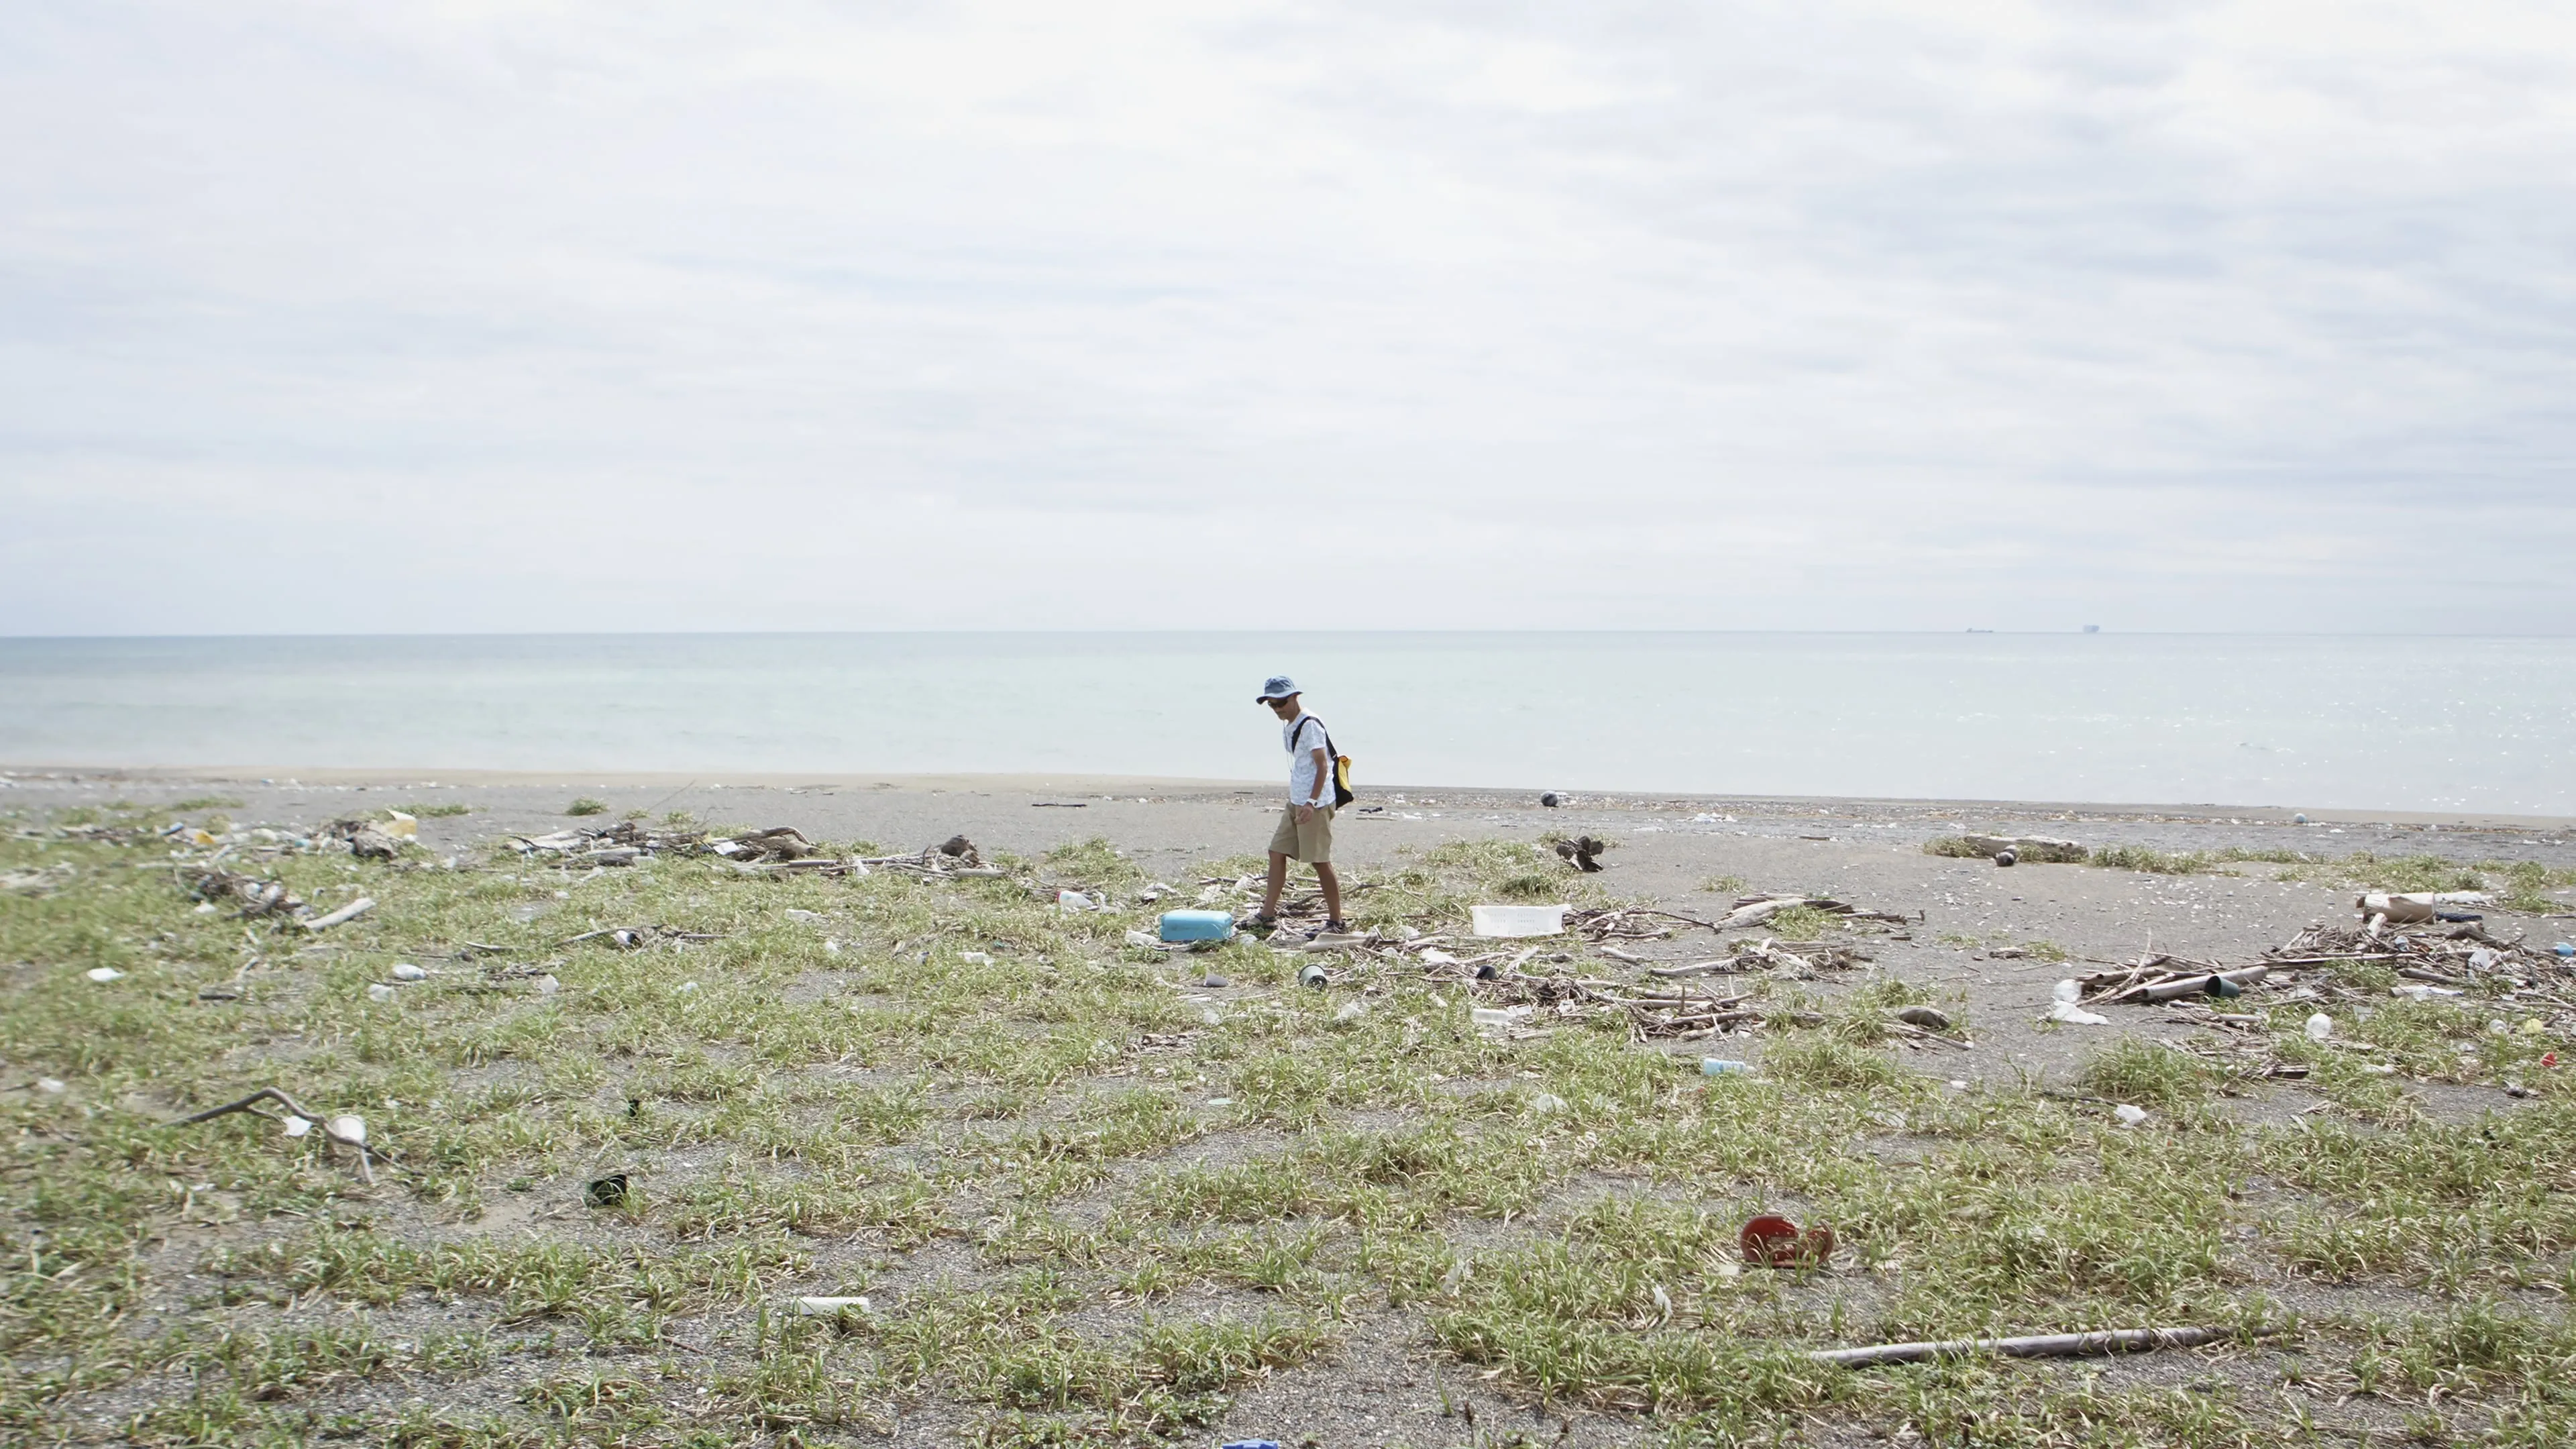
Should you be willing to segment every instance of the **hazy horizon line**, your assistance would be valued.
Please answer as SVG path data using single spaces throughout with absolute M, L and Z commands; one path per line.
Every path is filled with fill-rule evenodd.
M 0 643 L 299 639 L 810 638 L 893 636 L 1134 636 L 1138 637 L 1421 636 L 1900 636 L 1933 638 L 1984 635 L 2023 637 L 2084 637 L 2576 639 L 2576 628 L 2548 631 L 2263 630 L 2113 629 L 2105 627 L 1908 629 L 1904 628 L 1603 628 L 1421 627 L 1391 626 L 1382 628 L 1149 628 L 1115 627 L 931 628 L 909 627 L 790 630 L 733 629 L 649 630 L 399 630 L 356 632 L 287 631 L 158 633 L 35 634 L 0 631 Z

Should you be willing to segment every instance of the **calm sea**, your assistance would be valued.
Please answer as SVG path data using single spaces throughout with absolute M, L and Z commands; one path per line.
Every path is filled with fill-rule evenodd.
M 0 639 L 0 763 L 803 773 L 1030 771 L 1263 779 L 1279 771 L 1278 727 L 1251 699 L 1264 674 L 1292 672 L 1366 783 L 1652 791 L 2199 803 L 2576 814 L 2576 640 L 2529 638 L 1646 633 L 940 634 Z

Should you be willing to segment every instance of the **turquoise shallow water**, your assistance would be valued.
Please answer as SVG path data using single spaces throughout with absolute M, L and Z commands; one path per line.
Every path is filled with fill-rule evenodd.
M 1586 789 L 2229 804 L 2576 814 L 2576 640 L 2551 638 L 1619 633 L 1053 634 L 1048 633 L 0 639 L 0 763 L 808 772 L 1049 771 L 1266 779 L 1279 766 L 1276 724 L 1251 699 L 1265 673 L 1293 672 L 1367 782 Z

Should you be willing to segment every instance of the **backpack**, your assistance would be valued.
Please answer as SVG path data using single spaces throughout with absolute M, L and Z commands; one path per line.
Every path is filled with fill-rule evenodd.
M 1325 751 L 1332 766 L 1332 778 L 1335 808 L 1345 807 L 1357 797 L 1350 787 L 1352 762 L 1349 756 L 1338 754 L 1327 727 L 1324 732 Z M 1321 727 L 1323 722 L 1309 714 L 1307 719 Z M 1302 739 L 1302 725 L 1296 738 Z

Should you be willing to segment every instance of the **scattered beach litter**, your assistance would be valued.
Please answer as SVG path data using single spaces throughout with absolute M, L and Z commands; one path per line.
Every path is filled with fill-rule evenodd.
M 1717 931 L 1747 928 L 1764 924 L 1783 911 L 1802 908 L 1850 919 L 1912 924 L 1915 918 L 1892 912 L 1865 910 L 1834 898 L 1780 894 L 1740 897 L 1726 915 L 1706 925 Z
M 2386 925 L 2427 923 L 2437 920 L 2474 920 L 2479 918 L 2466 912 L 2442 908 L 2492 905 L 2493 897 L 2484 891 L 2453 891 L 2447 892 L 2386 893 L 2367 892 L 2355 897 L 2355 907 L 2366 922 L 2369 933 L 2376 937 Z
M 630 1184 L 628 1174 L 620 1172 L 594 1179 L 585 1184 L 584 1199 L 586 1205 L 595 1208 L 614 1208 L 624 1204 L 628 1196 Z
M 232 903 L 244 918 L 295 916 L 306 909 L 304 901 L 288 893 L 284 883 L 210 866 L 183 873 L 183 883 L 188 893 L 206 904 Z
M 2064 1023 L 2084 1025 L 2107 1025 L 2110 1019 L 2106 1016 L 2085 1009 L 2078 1004 L 2082 997 L 2083 986 L 2079 980 L 2060 980 L 2052 990 L 2052 1004 L 2047 1014 L 2048 1019 Z
M 69 862 L 60 862 L 48 867 L 5 872 L 0 872 L 0 890 L 18 894 L 39 895 L 47 894 L 74 878 L 77 869 Z

